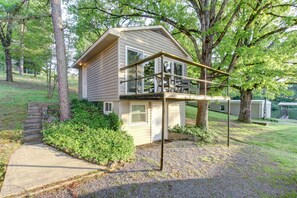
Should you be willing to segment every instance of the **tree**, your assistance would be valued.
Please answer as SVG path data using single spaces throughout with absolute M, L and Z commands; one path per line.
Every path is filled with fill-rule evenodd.
M 13 28 L 14 22 L 14 18 L 20 11 L 22 7 L 28 1 L 26 0 L 22 0 L 21 2 L 17 1 L 11 1 L 3 3 L 0 8 L 1 9 L 1 13 L 4 13 L 4 18 L 6 19 L 1 19 L 0 22 L 0 38 L 2 46 L 4 49 L 5 53 L 6 73 L 6 81 L 12 82 L 13 81 L 12 68 L 12 61 L 10 47 L 11 47 Z
M 240 91 L 240 97 L 241 101 L 240 106 L 239 121 L 247 123 L 251 122 L 251 103 L 254 90 L 266 88 L 272 92 L 281 93 L 285 89 L 284 79 L 290 75 L 294 69 L 288 62 L 294 58 L 296 54 L 297 42 L 296 30 L 290 28 L 297 24 L 297 19 L 294 10 L 297 6 L 296 2 L 292 1 L 278 1 L 260 1 L 252 2 L 241 8 L 237 22 L 232 26 L 233 31 L 228 32 L 230 40 L 225 42 L 217 51 L 217 57 L 221 57 L 222 62 L 221 65 L 228 64 L 228 72 L 232 73 L 232 86 Z
M 93 15 L 98 10 L 100 14 L 105 14 L 107 19 L 120 19 L 134 21 L 135 19 L 144 18 L 150 19 L 152 23 L 165 24 L 177 34 L 183 34 L 194 49 L 193 52 L 194 58 L 203 64 L 212 67 L 212 62 L 214 49 L 221 43 L 227 31 L 232 24 L 238 13 L 242 4 L 242 1 L 235 2 L 226 0 L 188 0 L 160 1 L 150 0 L 146 1 L 138 0 L 131 1 L 127 0 L 104 0 L 102 1 L 91 0 L 87 1 L 80 1 L 76 9 L 82 11 L 88 10 L 93 11 Z M 204 128 L 208 128 L 208 101 L 199 101 L 197 114 L 196 125 Z M 207 78 L 209 75 L 201 71 L 199 74 L 201 79 Z M 199 89 L 202 94 L 206 88 L 202 82 Z
M 60 116 L 60 120 L 63 121 L 70 119 L 71 116 L 70 111 L 69 97 L 68 90 L 67 67 L 66 64 L 66 58 L 65 45 L 63 29 L 63 25 L 61 9 L 61 0 L 51 0 L 52 18 L 56 48 L 57 69 L 58 75 L 58 90 L 59 94 Z

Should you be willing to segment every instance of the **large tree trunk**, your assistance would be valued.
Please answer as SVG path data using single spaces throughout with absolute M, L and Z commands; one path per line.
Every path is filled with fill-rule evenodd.
M 61 0 L 51 0 L 52 16 L 52 20 L 54 29 L 54 33 L 56 46 L 57 70 L 58 74 L 58 90 L 59 94 L 60 116 L 60 120 L 63 121 L 70 119 L 71 116 L 70 111 L 70 107 L 68 90 L 67 71 L 66 60 L 65 45 L 63 29 L 63 24 L 61 12 Z
M 13 82 L 12 67 L 12 61 L 11 57 L 10 50 L 7 46 L 5 49 L 5 53 L 6 69 L 6 81 L 11 82 Z
M 251 112 L 252 94 L 252 90 L 241 90 L 240 93 L 241 94 L 240 99 L 240 110 L 239 114 L 238 119 L 240 122 L 249 123 L 251 123 Z
M 196 126 L 203 128 L 207 130 L 208 128 L 208 101 L 198 101 L 197 105 L 198 107 L 198 109 L 196 119 Z M 211 45 L 213 42 L 213 37 L 211 34 L 210 36 L 206 36 L 203 38 L 202 49 L 201 63 L 210 67 L 212 67 L 212 52 Z M 207 95 L 207 89 L 208 85 L 204 83 L 200 83 L 200 94 L 203 95 Z M 201 71 L 200 78 L 202 80 L 207 80 L 207 71 L 202 69 Z M 203 19 L 206 20 L 208 19 Z

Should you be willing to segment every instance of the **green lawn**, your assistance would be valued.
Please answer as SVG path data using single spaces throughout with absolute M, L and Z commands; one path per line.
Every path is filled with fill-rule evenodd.
M 31 102 L 58 102 L 57 91 L 56 91 L 52 99 L 47 98 L 47 90 L 45 76 L 34 77 L 31 75 L 26 75 L 22 77 L 14 74 L 14 82 L 10 83 L 5 81 L 5 74 L 0 70 L 0 108 L 0 130 L 9 129 L 22 129 L 22 125 L 26 115 L 27 108 L 27 104 Z M 77 79 L 73 77 L 69 77 L 70 98 L 77 98 Z
M 266 170 L 268 174 L 275 175 L 280 175 L 276 173 L 283 172 L 282 177 L 284 177 L 284 180 L 291 184 L 297 185 L 297 123 L 285 123 L 287 124 L 271 122 L 269 126 L 264 126 L 253 124 L 249 124 L 239 123 L 236 116 L 231 116 L 231 121 L 230 136 L 235 140 L 239 140 L 247 144 L 256 146 L 269 156 L 269 158 L 275 162 L 278 166 L 274 169 L 270 169 Z M 209 129 L 214 131 L 219 134 L 220 140 L 226 141 L 226 123 L 227 115 L 225 114 L 209 111 Z M 190 106 L 186 106 L 186 117 L 193 121 L 196 116 L 197 108 Z M 232 140 L 231 144 L 235 142 Z
M 2 184 L 7 163 L 11 154 L 21 145 L 21 141 L 22 135 L 21 136 L 22 126 L 24 121 L 26 117 L 27 108 L 27 104 L 31 102 L 51 102 L 56 103 L 58 102 L 57 91 L 56 91 L 52 99 L 47 98 L 47 90 L 46 81 L 44 76 L 33 77 L 33 75 L 25 75 L 21 77 L 16 74 L 14 76 L 14 82 L 10 83 L 5 81 L 5 75 L 3 71 L 0 71 L 0 139 L 0 189 Z M 77 98 L 77 78 L 71 76 L 69 79 L 70 97 L 73 98 Z

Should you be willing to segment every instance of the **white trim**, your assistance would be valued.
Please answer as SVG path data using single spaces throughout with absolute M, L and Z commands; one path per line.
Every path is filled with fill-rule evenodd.
M 118 65 L 118 98 L 121 94 L 121 86 L 122 88 L 121 80 L 121 76 L 122 74 L 120 68 L 120 53 L 121 55 L 120 50 L 121 52 L 120 47 L 121 43 L 121 39 L 119 38 L 117 42 L 117 46 L 118 44 L 117 48 L 118 58 L 117 57 Z M 125 82 L 124 85 L 126 84 Z
M 136 126 L 147 125 L 148 123 L 148 103 L 146 102 L 130 102 L 129 105 L 129 126 Z M 132 122 L 132 106 L 134 105 L 144 105 L 145 107 L 145 122 Z
M 87 94 L 88 96 L 87 91 L 87 67 L 85 66 L 81 68 L 82 74 L 82 98 L 87 99 Z
M 114 112 L 114 106 L 113 102 L 107 101 L 103 103 L 103 113 L 107 115 L 113 112 Z M 110 110 L 106 110 L 106 106 L 105 108 L 106 104 L 108 104 L 108 109 L 109 107 L 109 103 L 110 105 Z
M 86 55 L 87 54 L 91 51 L 92 51 L 95 46 L 99 45 L 99 43 L 103 41 L 109 34 L 111 34 L 115 36 L 120 37 L 120 33 L 114 30 L 115 29 L 117 28 L 112 28 L 108 30 L 107 30 L 102 36 L 98 38 L 98 40 L 93 43 L 85 52 L 81 55 L 71 67 L 74 68 L 78 65 L 79 67 L 79 64 L 81 61 Z
M 141 52 L 142 54 L 142 59 L 143 59 L 145 52 L 143 50 L 137 49 L 137 48 L 126 45 L 125 46 L 125 66 L 129 65 L 128 64 L 128 50 L 134 51 L 137 52 Z M 128 92 L 128 82 L 126 82 L 125 85 L 125 94 L 128 95 L 126 94 L 131 93 L 133 92 Z M 125 72 L 125 80 L 128 80 L 128 69 L 126 69 Z M 136 86 L 137 88 L 137 85 Z

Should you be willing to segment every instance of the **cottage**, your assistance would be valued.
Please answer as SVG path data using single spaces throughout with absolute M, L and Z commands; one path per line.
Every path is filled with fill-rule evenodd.
M 271 118 L 271 102 L 267 100 L 252 100 L 251 111 L 251 117 L 259 119 L 264 117 L 264 114 L 266 118 Z M 215 111 L 227 113 L 227 101 L 212 101 L 210 104 L 209 109 L 213 111 Z M 240 100 L 230 100 L 231 109 L 230 114 L 238 116 L 239 115 L 240 107 Z M 266 109 L 265 107 L 266 104 Z
M 75 62 L 73 67 L 79 69 L 79 96 L 90 101 L 100 101 L 104 103 L 104 113 L 114 112 L 124 121 L 123 129 L 133 136 L 135 144 L 139 145 L 161 140 L 162 132 L 164 130 L 164 138 L 168 138 L 168 126 L 181 125 L 185 125 L 185 100 L 209 100 L 214 97 L 207 96 L 206 92 L 202 95 L 198 93 L 200 80 L 186 77 L 188 65 L 193 65 L 199 68 L 204 66 L 197 63 L 192 62 L 190 56 L 172 36 L 168 32 L 163 26 L 151 26 L 149 27 L 113 28 L 107 31 Z M 226 73 L 206 67 L 203 69 L 228 75 Z M 228 99 L 228 97 L 218 97 L 222 99 Z

